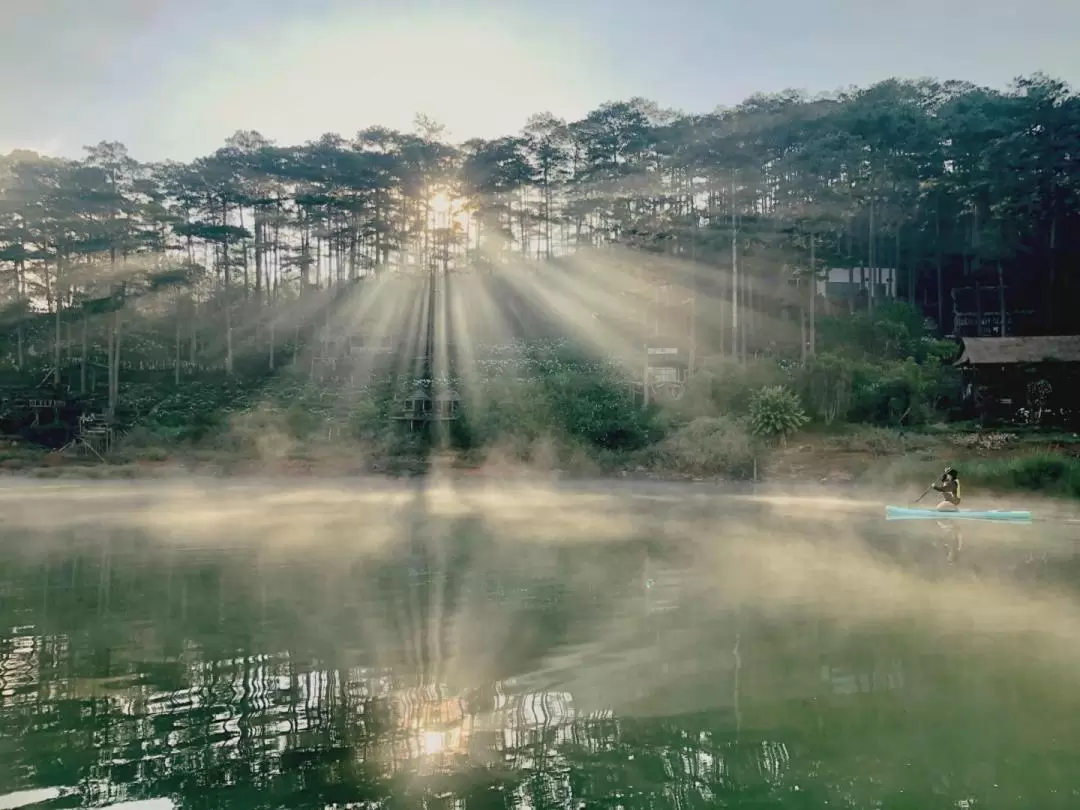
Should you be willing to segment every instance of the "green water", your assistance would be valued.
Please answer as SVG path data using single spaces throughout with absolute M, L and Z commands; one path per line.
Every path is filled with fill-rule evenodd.
M 8 489 L 0 502 L 0 808 L 105 806 L 152 800 L 145 808 L 495 807 L 1080 808 L 1080 612 L 1074 588 L 1080 569 L 1070 535 L 1052 527 L 964 526 L 960 553 L 948 560 L 947 532 L 933 524 L 886 525 L 878 513 L 747 502 L 688 490 L 432 491 L 335 487 L 212 486 L 186 489 L 88 486 Z

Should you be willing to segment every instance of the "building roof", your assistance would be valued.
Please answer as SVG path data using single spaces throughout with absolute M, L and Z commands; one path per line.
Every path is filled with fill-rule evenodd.
M 963 338 L 963 351 L 955 365 L 990 365 L 1031 364 L 1047 362 L 1080 362 L 1080 336 L 1033 336 L 1029 337 L 1011 337 Z

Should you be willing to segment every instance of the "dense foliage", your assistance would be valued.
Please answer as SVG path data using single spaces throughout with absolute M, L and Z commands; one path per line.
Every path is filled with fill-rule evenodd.
M 750 423 L 752 432 L 755 436 L 767 440 L 774 440 L 784 443 L 788 437 L 805 425 L 808 419 L 796 395 L 783 386 L 767 386 L 757 391 L 750 403 Z
M 944 363 L 955 345 L 933 339 L 950 328 L 950 292 L 957 287 L 999 286 L 1032 302 L 1046 332 L 1065 329 L 1078 292 L 1067 269 L 1080 255 L 1079 98 L 1062 82 L 1034 75 L 1001 92 L 956 81 L 893 81 L 826 96 L 758 95 L 733 108 L 704 115 L 679 115 L 640 99 L 603 105 L 578 122 L 538 114 L 519 135 L 450 146 L 434 123 L 421 119 L 412 134 L 372 127 L 347 138 L 332 133 L 299 146 L 275 145 L 257 132 L 238 132 L 217 152 L 189 163 L 140 164 L 117 142 L 88 147 L 81 161 L 16 152 L 0 158 L 0 365 L 79 391 L 106 392 L 109 408 L 178 436 L 198 439 L 245 409 L 279 415 L 295 436 L 318 435 L 330 418 L 346 422 L 358 438 L 389 417 L 392 388 L 373 376 L 347 397 L 313 388 L 327 306 L 354 282 L 396 274 L 437 276 L 471 269 L 498 278 L 502 267 L 562 262 L 577 251 L 620 248 L 685 261 L 700 269 L 695 283 L 718 312 L 735 296 L 749 315 L 720 337 L 702 310 L 701 340 L 719 353 L 702 357 L 684 401 L 658 411 L 637 408 L 621 370 L 578 357 L 548 362 L 518 347 L 499 373 L 487 374 L 483 396 L 465 404 L 454 440 L 468 446 L 490 442 L 502 423 L 532 440 L 553 430 L 567 441 L 617 451 L 637 450 L 701 417 L 745 418 L 755 391 L 777 384 L 797 393 L 810 418 L 825 423 L 847 419 L 897 426 L 919 424 L 954 401 L 955 383 Z M 839 300 L 807 292 L 825 268 L 848 268 L 854 281 L 883 282 L 880 268 L 895 268 L 898 302 L 881 292 Z M 778 345 L 778 323 L 802 319 L 800 347 Z M 265 381 L 289 365 L 309 371 L 306 381 Z M 364 310 L 365 323 L 408 317 L 404 312 Z M 490 352 L 475 362 L 499 365 Z

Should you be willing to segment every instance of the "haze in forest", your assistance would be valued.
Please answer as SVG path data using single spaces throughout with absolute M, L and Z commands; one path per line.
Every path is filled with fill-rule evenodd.
M 117 139 L 141 160 L 188 159 L 211 151 L 237 129 L 254 129 L 279 142 L 300 143 L 334 131 L 348 136 L 371 124 L 406 129 L 419 111 L 444 124 L 451 141 L 517 132 L 531 114 L 545 109 L 562 118 L 575 119 L 606 100 L 643 96 L 691 113 L 738 103 L 753 93 L 799 88 L 814 92 L 873 83 L 889 77 L 953 76 L 992 86 L 1005 86 L 1014 76 L 1042 71 L 1076 85 L 1080 78 L 1074 43 L 1080 28 L 1080 4 L 1035 0 L 1020 6 L 964 0 L 948 3 L 862 4 L 849 0 L 807 5 L 793 0 L 753 5 L 697 0 L 670 0 L 661 13 L 643 0 L 527 3 L 466 0 L 451 5 L 419 0 L 392 3 L 299 0 L 8 0 L 0 68 L 8 79 L 0 85 L 0 154 L 20 147 L 74 158 L 85 144 Z

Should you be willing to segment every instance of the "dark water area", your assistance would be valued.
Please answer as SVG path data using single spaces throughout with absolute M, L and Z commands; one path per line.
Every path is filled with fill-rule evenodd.
M 957 534 L 932 522 L 885 523 L 876 507 L 733 498 L 686 490 L 414 487 L 111 486 L 8 488 L 0 501 L 0 807 L 258 808 L 397 807 L 456 808 L 1079 808 L 1080 559 L 1069 527 L 970 525 Z

